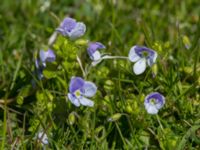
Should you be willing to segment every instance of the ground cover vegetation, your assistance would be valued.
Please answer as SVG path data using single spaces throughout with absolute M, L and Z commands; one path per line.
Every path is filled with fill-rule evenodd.
M 29 0 L 24 1 L 20 0 L 13 1 L 9 0 L 2 0 L 0 7 L 0 119 L 0 137 L 1 149 L 89 149 L 93 150 L 120 149 L 160 149 L 167 150 L 200 149 L 200 35 L 200 6 L 198 0 L 184 1 L 174 0 L 145 1 L 127 0 Z

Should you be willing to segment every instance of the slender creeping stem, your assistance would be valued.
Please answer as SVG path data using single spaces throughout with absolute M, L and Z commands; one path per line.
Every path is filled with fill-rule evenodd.
M 84 77 L 86 77 L 86 74 L 84 68 L 83 70 L 83 66 L 79 57 L 78 58 L 78 54 L 76 57 L 80 67 L 82 71 Z
M 85 76 L 87 76 L 89 73 L 91 69 L 91 68 L 95 66 L 99 63 L 104 59 L 124 59 L 128 60 L 128 57 L 124 56 L 116 56 L 102 55 L 102 56 L 99 60 L 95 61 L 94 61 L 86 68 L 84 72 L 85 72 Z

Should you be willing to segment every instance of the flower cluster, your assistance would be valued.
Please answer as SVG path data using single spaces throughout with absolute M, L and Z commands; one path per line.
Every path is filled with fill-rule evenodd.
M 104 59 L 108 59 L 123 58 L 127 59 L 130 61 L 135 63 L 133 66 L 133 72 L 137 75 L 143 74 L 147 67 L 147 66 L 152 67 L 153 64 L 156 63 L 157 56 L 157 52 L 149 48 L 142 46 L 135 45 L 131 48 L 129 52 L 128 57 L 122 56 L 115 56 L 103 55 L 99 50 L 107 48 L 102 43 L 98 42 L 89 42 L 87 48 L 87 52 L 89 56 L 92 61 L 92 65 L 94 66 L 99 63 Z M 87 81 L 80 77 L 72 77 L 69 84 L 69 92 L 67 95 L 70 102 L 77 107 L 82 106 L 80 105 L 92 107 L 94 106 L 94 102 L 88 98 L 93 97 L 97 91 L 97 87 L 93 82 Z M 77 22 L 75 19 L 67 17 L 62 21 L 60 26 L 55 30 L 63 36 L 69 38 L 70 40 L 74 40 L 84 35 L 86 30 L 86 25 L 81 22 Z M 159 110 L 164 106 L 165 100 L 164 96 L 157 92 L 153 92 L 146 96 L 144 103 L 145 108 L 149 114 L 157 114 Z M 41 50 L 39 54 L 40 59 L 35 62 L 40 78 L 42 78 L 42 71 L 46 66 L 46 62 L 51 62 L 55 61 L 55 55 L 53 51 L 49 49 L 48 51 Z

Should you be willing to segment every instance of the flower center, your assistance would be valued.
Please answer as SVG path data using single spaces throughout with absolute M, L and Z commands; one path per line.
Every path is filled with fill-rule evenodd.
M 151 100 L 150 98 L 150 104 L 155 105 L 156 103 L 156 99 L 152 98 Z
M 149 55 L 150 54 L 146 51 L 143 51 L 142 54 L 143 57 L 148 57 Z
M 81 95 L 81 91 L 80 90 L 76 90 L 74 93 L 77 98 L 79 98 Z

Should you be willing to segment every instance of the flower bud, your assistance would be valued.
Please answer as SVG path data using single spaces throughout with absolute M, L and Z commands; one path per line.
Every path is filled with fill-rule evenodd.
M 75 116 L 74 112 L 71 112 L 68 117 L 69 124 L 72 125 L 74 124 L 76 119 Z
M 121 118 L 122 114 L 118 113 L 117 113 L 113 115 L 109 118 L 108 119 L 109 122 L 113 122 L 119 120 Z

